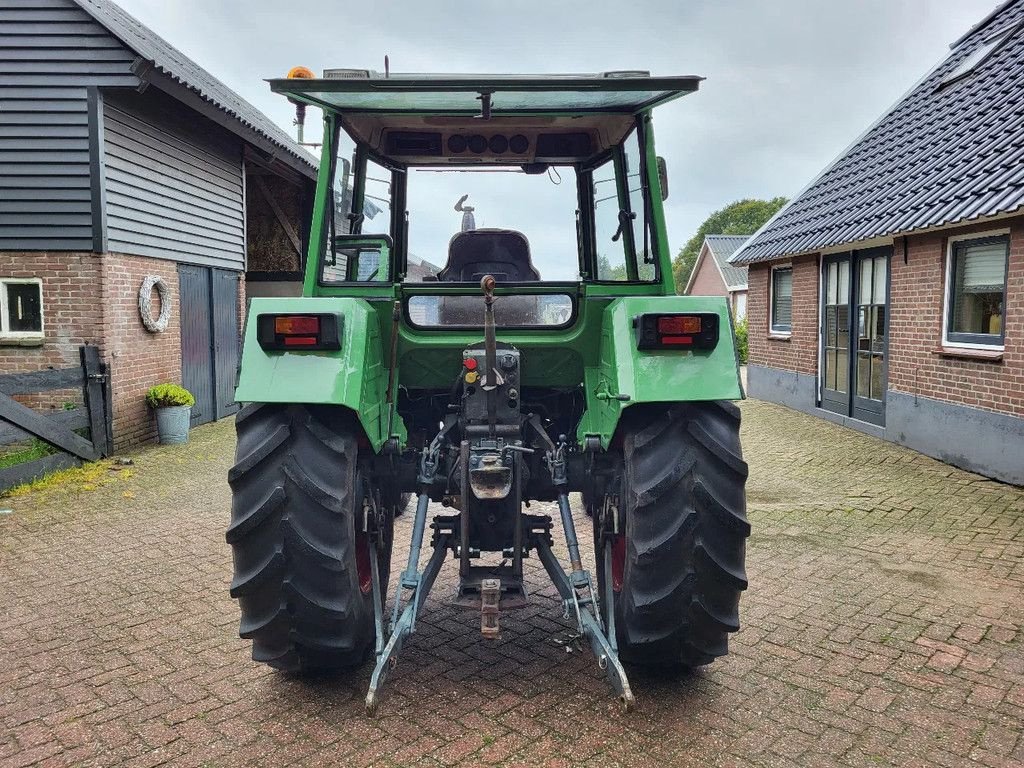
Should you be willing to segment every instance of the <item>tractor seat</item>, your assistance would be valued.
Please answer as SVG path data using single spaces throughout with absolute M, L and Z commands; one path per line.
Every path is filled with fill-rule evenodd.
M 447 265 L 438 273 L 437 280 L 444 282 L 478 282 L 487 274 L 493 275 L 499 284 L 505 282 L 523 282 L 540 281 L 540 276 L 530 258 L 529 242 L 524 234 L 518 231 L 501 229 L 477 229 L 457 233 L 450 239 Z

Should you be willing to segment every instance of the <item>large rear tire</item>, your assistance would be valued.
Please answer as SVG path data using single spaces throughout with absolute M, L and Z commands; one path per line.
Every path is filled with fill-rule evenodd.
M 236 462 L 228 474 L 233 494 L 231 523 L 225 536 L 233 549 L 234 575 L 229 593 L 240 601 L 240 637 L 252 639 L 252 659 L 289 672 L 330 672 L 358 665 L 365 660 L 374 643 L 372 590 L 368 577 L 370 540 L 363 532 L 364 483 L 357 464 L 358 426 L 348 412 L 327 406 L 247 404 L 238 414 Z M 380 564 L 381 578 L 388 577 L 393 509 L 384 510 Z
M 621 658 L 628 663 L 664 667 L 697 667 L 728 653 L 727 635 L 739 629 L 738 605 L 741 591 L 748 585 L 744 566 L 745 540 L 751 530 L 745 514 L 745 484 L 748 468 L 742 457 L 739 435 L 740 411 L 734 404 L 725 401 L 677 404 L 668 409 L 633 406 L 623 416 L 624 487 L 621 502 L 625 538 L 613 542 L 619 547 L 617 564 L 613 562 L 614 604 L 617 639 Z

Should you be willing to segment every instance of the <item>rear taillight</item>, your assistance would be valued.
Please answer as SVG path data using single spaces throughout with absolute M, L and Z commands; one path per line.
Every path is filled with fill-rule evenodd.
M 714 349 L 718 342 L 719 334 L 719 316 L 714 313 L 673 313 L 671 314 L 640 314 L 635 321 L 638 349 L 644 350 L 665 349 L 686 349 L 709 350 Z
M 315 314 L 262 314 L 257 316 L 257 341 L 264 350 L 340 350 L 341 318 L 338 314 L 317 313 Z

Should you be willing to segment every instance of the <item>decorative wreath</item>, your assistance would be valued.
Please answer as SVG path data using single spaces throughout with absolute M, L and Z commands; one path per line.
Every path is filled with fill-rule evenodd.
M 142 322 L 147 331 L 154 333 L 159 333 L 166 330 L 171 314 L 172 308 L 170 294 L 166 283 L 160 276 L 147 275 L 142 282 L 139 293 L 139 311 Z M 158 318 L 152 319 L 152 292 L 155 287 L 160 300 L 161 309 Z

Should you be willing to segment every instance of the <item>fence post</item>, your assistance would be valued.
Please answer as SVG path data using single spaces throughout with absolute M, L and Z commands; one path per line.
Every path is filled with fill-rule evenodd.
M 89 419 L 90 438 L 97 451 L 104 457 L 110 455 L 112 446 L 109 437 L 109 427 L 110 415 L 106 401 L 106 390 L 109 385 L 105 367 L 100 359 L 98 347 L 87 345 L 80 348 L 80 352 L 83 369 L 83 392 Z

